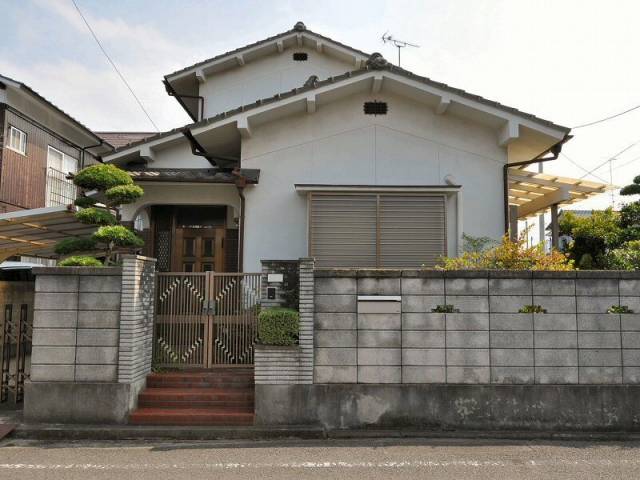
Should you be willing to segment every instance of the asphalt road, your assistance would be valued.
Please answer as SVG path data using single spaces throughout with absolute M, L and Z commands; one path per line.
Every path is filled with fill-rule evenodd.
M 109 479 L 113 480 L 210 479 L 364 479 L 369 480 L 402 478 L 457 479 L 596 479 L 640 479 L 640 442 L 593 443 L 589 442 L 457 440 L 376 439 L 372 440 L 285 441 L 271 442 L 198 442 L 182 443 L 140 442 L 116 443 L 5 441 L 0 444 L 0 479 L 24 480 L 37 479 Z

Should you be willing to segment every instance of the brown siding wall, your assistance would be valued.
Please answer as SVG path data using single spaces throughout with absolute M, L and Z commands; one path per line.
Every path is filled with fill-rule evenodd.
M 0 180 L 0 211 L 11 211 L 23 208 L 39 208 L 45 206 L 47 157 L 47 151 L 49 145 L 76 159 L 80 156 L 79 150 L 64 143 L 55 137 L 9 110 L 5 110 L 5 120 L 2 130 L 5 138 L 7 138 L 9 126 L 14 126 L 27 134 L 27 150 L 25 156 L 7 148 L 6 143 L 2 147 L 2 158 Z

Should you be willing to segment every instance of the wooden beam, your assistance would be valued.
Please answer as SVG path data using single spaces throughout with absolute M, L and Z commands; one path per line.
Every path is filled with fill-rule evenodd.
M 251 128 L 249 123 L 248 118 L 244 117 L 237 120 L 237 128 L 242 138 L 250 138 L 251 136 Z
M 284 49 L 283 41 L 281 40 L 280 40 L 276 42 L 276 46 L 279 53 L 282 53 Z
M 449 97 L 441 96 L 438 104 L 435 110 L 436 114 L 441 115 L 445 113 L 449 107 L 451 102 L 451 100 Z
M 155 152 L 148 146 L 142 146 L 140 149 L 140 157 L 146 161 L 150 163 L 154 161 L 155 161 Z
M 572 198 L 568 188 L 559 188 L 559 189 L 530 202 L 518 207 L 518 218 L 524 218 L 550 207 L 552 205 L 570 201 Z
M 540 178 L 530 177 L 509 172 L 509 181 L 527 183 L 535 185 L 546 186 L 555 188 L 568 187 L 571 191 L 590 193 L 600 193 L 605 191 L 605 189 L 596 189 L 578 184 L 574 184 L 562 183 Z
M 551 205 L 551 245 L 553 249 L 559 249 L 559 235 L 558 212 L 558 204 Z
M 308 95 L 306 98 L 306 105 L 307 113 L 315 113 L 317 108 L 316 101 L 316 96 L 317 95 L 313 94 L 312 95 Z
M 515 242 L 518 238 L 518 210 L 519 206 L 511 205 L 509 207 L 509 237 L 511 241 Z
M 381 73 L 377 73 L 379 74 L 374 75 L 372 84 L 371 93 L 375 94 L 379 93 L 382 87 L 383 80 L 383 76 Z
M 500 130 L 498 136 L 498 145 L 502 147 L 506 146 L 514 141 L 519 138 L 519 124 L 512 120 L 508 120 Z
M 195 72 L 195 76 L 198 82 L 201 83 L 205 83 L 206 81 L 206 75 L 202 69 L 197 69 Z
M 239 66 L 244 66 L 245 64 L 245 60 L 243 55 L 241 54 L 237 55 L 236 56 L 236 60 Z

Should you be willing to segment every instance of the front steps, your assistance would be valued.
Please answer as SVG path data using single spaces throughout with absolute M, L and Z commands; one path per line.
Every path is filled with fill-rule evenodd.
M 147 386 L 138 396 L 138 408 L 130 415 L 129 423 L 136 425 L 197 425 L 218 426 L 253 425 L 254 417 L 254 391 L 253 368 L 235 367 L 228 367 L 202 371 L 179 371 L 152 374 L 147 377 Z

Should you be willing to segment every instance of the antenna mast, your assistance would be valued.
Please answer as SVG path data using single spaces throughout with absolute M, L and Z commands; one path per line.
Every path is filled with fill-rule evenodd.
M 401 49 L 407 47 L 421 48 L 419 45 L 414 44 L 401 40 L 394 38 L 388 31 L 383 34 L 381 38 L 384 43 L 392 43 L 398 50 L 398 68 L 401 64 Z

